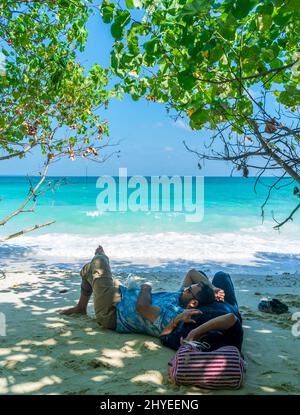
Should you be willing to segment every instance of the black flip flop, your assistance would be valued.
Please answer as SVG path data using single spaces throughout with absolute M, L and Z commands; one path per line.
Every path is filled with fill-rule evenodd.
M 287 313 L 288 311 L 288 306 L 277 299 L 273 298 L 275 299 L 269 300 L 261 300 L 258 306 L 259 311 L 265 312 L 268 313 L 278 314 Z

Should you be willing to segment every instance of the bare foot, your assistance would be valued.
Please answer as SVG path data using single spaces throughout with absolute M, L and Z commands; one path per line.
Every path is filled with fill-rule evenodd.
M 66 315 L 78 314 L 85 315 L 87 314 L 87 312 L 86 310 L 81 308 L 77 306 L 64 310 L 59 311 L 59 314 Z
M 98 255 L 105 254 L 105 253 L 103 248 L 100 244 L 95 251 L 95 255 Z
M 152 290 L 152 284 L 150 282 L 146 282 L 142 284 L 141 285 L 141 291 L 143 288 L 143 290 L 145 289 Z

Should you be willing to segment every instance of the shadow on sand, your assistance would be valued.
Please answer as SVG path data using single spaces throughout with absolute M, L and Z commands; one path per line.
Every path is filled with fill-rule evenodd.
M 243 389 L 236 391 L 211 391 L 189 387 L 180 387 L 170 384 L 167 378 L 167 363 L 175 352 L 161 346 L 158 339 L 136 334 L 127 335 L 101 329 L 97 323 L 89 316 L 72 317 L 59 315 L 57 310 L 73 305 L 78 297 L 80 286 L 80 278 L 78 274 L 81 264 L 57 263 L 50 266 L 31 257 L 29 251 L 21 247 L 17 253 L 22 264 L 25 256 L 32 261 L 33 272 L 40 275 L 37 283 L 22 282 L 21 274 L 19 283 L 2 290 L 3 298 L 0 310 L 6 317 L 7 332 L 5 337 L 0 337 L 0 392 L 9 394 L 164 394 L 204 393 L 209 394 L 259 394 L 300 393 L 300 377 L 294 357 L 281 352 L 279 347 L 275 355 L 267 356 L 269 345 L 274 351 L 274 344 L 283 342 L 290 333 L 285 328 L 278 329 L 268 321 L 259 320 L 257 311 L 247 306 L 247 296 L 255 294 L 251 290 L 243 289 L 243 278 L 237 281 L 237 294 L 244 316 L 245 339 L 244 353 L 248 363 L 246 385 Z M 136 272 L 147 271 L 141 278 L 152 278 L 157 287 L 163 287 L 176 290 L 183 273 L 170 274 L 167 263 L 162 266 L 151 268 L 142 265 L 133 267 Z M 261 262 L 272 261 L 276 268 L 276 261 L 288 260 L 266 253 L 257 253 L 257 267 Z M 180 269 L 194 267 L 199 268 L 199 264 L 179 259 L 173 266 L 179 265 Z M 12 258 L 16 256 L 16 251 L 10 252 L 6 246 L 0 246 L 0 257 Z M 116 270 L 121 270 L 125 273 L 133 264 L 116 262 L 112 264 Z M 222 264 L 202 264 L 202 269 L 214 267 L 222 268 Z M 92 301 L 89 307 L 89 315 L 93 314 Z M 250 270 L 255 273 L 255 266 Z

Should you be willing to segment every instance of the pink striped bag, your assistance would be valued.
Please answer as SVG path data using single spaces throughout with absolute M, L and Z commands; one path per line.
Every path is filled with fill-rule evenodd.
M 225 346 L 211 352 L 202 351 L 199 347 L 196 342 L 188 342 L 181 346 L 174 357 L 169 363 L 169 375 L 172 381 L 178 385 L 192 385 L 204 388 L 215 389 L 237 389 L 243 386 L 245 370 L 245 363 L 240 354 L 239 350 L 233 346 Z

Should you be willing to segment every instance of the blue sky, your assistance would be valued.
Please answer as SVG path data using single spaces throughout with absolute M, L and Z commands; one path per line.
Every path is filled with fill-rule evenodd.
M 50 175 L 85 175 L 87 170 L 88 175 L 95 176 L 106 174 L 117 175 L 119 167 L 127 167 L 129 175 L 140 174 L 144 175 L 179 174 L 214 176 L 226 176 L 230 174 L 231 168 L 230 164 L 223 162 L 207 162 L 202 170 L 198 170 L 196 157 L 185 149 L 182 142 L 184 140 L 193 148 L 201 148 L 201 142 L 207 133 L 191 131 L 186 123 L 181 120 L 176 123 L 169 117 L 163 105 L 148 102 L 144 100 L 135 102 L 129 97 L 125 97 L 122 101 L 114 100 L 102 116 L 109 121 L 111 139 L 115 141 L 121 140 L 119 159 L 115 156 L 102 164 L 84 160 L 71 161 L 67 159 L 62 160 L 50 168 Z M 80 57 L 80 61 L 87 67 L 96 62 L 105 67 L 109 66 L 109 53 L 113 43 L 113 39 L 110 33 L 110 26 L 103 23 L 99 13 L 90 19 L 88 26 L 89 37 L 85 52 Z M 34 175 L 42 166 L 41 158 L 38 153 L 34 153 L 25 159 L 21 160 L 15 159 L 0 163 L 0 175 L 7 175 L 16 174 L 20 175 L 27 174 Z

